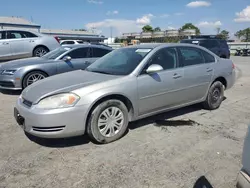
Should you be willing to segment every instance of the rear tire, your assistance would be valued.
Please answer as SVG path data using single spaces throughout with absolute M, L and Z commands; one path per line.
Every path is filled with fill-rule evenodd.
M 210 87 L 205 101 L 203 103 L 203 107 L 208 110 L 214 110 L 219 108 L 223 100 L 224 96 L 224 85 L 219 81 L 215 81 Z
M 101 144 L 105 144 L 110 143 L 119 139 L 124 135 L 128 127 L 128 112 L 127 108 L 124 103 L 118 100 L 108 100 L 101 103 L 97 106 L 95 108 L 91 113 L 87 123 L 87 133 L 94 142 Z
M 31 72 L 26 75 L 25 76 L 22 82 L 23 89 L 24 89 L 28 86 L 36 82 L 37 81 L 41 80 L 47 77 L 48 77 L 48 75 L 41 71 L 33 71 Z M 31 83 L 31 79 L 35 78 L 36 76 L 37 78 L 37 80 Z
M 50 51 L 46 48 L 41 46 L 36 48 L 35 48 L 33 52 L 33 57 L 41 57 L 49 52 Z

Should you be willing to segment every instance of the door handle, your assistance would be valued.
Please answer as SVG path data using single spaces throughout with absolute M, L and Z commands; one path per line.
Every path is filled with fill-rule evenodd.
M 214 70 L 211 68 L 207 68 L 207 72 L 212 72 Z
M 29 42 L 34 42 L 34 40 L 30 40 Z
M 8 45 L 9 43 L 8 42 L 4 42 L 3 45 Z
M 173 75 L 174 80 L 175 79 L 177 79 L 182 77 L 182 76 L 176 73 Z

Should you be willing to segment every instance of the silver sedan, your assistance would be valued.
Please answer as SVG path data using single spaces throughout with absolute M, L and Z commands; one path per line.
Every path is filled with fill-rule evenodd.
M 224 90 L 233 87 L 235 80 L 235 67 L 231 60 L 222 59 L 203 47 L 187 44 L 149 44 L 128 47 L 115 50 L 96 61 L 86 69 L 75 71 L 54 76 L 40 81 L 31 85 L 24 90 L 17 101 L 14 115 L 19 125 L 28 133 L 40 137 L 51 138 L 70 137 L 84 134 L 85 132 L 95 141 L 101 143 L 108 143 L 116 140 L 122 137 L 128 127 L 128 123 L 149 116 L 166 111 L 198 103 L 202 103 L 205 108 L 211 110 L 218 109 L 224 99 Z
M 24 59 L 16 60 L 5 63 L 0 64 L 0 89 L 17 90 L 23 89 L 37 81 L 41 80 L 45 78 L 53 75 L 76 70 L 80 69 L 84 69 L 96 60 L 101 57 L 112 51 L 112 48 L 98 45 L 67 45 L 69 46 L 60 47 L 52 51 L 41 57 L 28 58 Z

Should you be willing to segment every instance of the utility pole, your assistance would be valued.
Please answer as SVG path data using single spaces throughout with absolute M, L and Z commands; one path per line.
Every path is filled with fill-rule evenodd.
M 112 25 L 110 28 L 110 32 L 111 42 L 112 44 Z

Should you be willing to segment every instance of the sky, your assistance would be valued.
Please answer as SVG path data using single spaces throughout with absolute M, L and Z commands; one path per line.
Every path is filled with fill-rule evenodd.
M 140 32 L 142 27 L 147 24 L 153 27 L 159 27 L 163 30 L 168 29 L 177 29 L 186 23 L 190 22 L 199 27 L 203 34 L 216 34 L 216 27 L 230 31 L 232 37 L 236 31 L 250 27 L 250 0 L 207 0 L 203 1 L 187 0 L 99 0 L 48 0 L 39 1 L 29 0 L 22 1 L 18 0 L 12 0 L 6 1 L 0 7 L 1 16 L 20 16 L 39 24 L 44 28 L 53 29 L 78 29 L 83 28 L 88 29 L 95 28 L 97 32 L 108 37 L 113 36 L 120 36 L 124 33 L 135 32 Z

